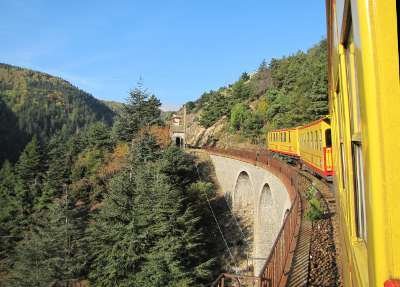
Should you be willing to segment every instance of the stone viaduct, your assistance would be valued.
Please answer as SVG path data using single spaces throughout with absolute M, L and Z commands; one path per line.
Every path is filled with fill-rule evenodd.
M 218 182 L 226 199 L 230 203 L 232 211 L 239 219 L 244 218 L 249 221 L 252 232 L 251 238 L 252 242 L 252 250 L 251 259 L 254 269 L 254 275 L 258 275 L 266 261 L 265 255 L 269 253 L 282 225 L 286 212 L 290 209 L 291 203 L 289 195 L 283 182 L 276 176 L 267 170 L 249 163 L 227 157 L 211 154 L 210 156 L 214 166 Z

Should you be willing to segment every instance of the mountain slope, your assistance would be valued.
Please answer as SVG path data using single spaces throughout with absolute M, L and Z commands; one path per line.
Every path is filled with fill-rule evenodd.
M 93 122 L 101 121 L 111 126 L 115 114 L 109 107 L 89 94 L 75 87 L 65 80 L 44 73 L 0 63 L 0 110 L 1 114 L 0 119 L 2 127 L 0 145 L 2 151 L 7 150 L 5 147 L 18 143 L 14 150 L 7 158 L 11 160 L 15 159 L 20 149 L 19 145 L 23 146 L 30 137 L 35 135 L 42 141 L 46 141 L 57 132 L 61 130 L 67 134 L 71 134 Z M 0 157 L 0 164 L 4 159 L 5 155 L 3 153 Z
M 265 135 L 268 130 L 301 125 L 324 116 L 328 113 L 327 78 L 327 53 L 326 40 L 322 40 L 306 52 L 299 51 L 295 54 L 277 59 L 273 59 L 267 64 L 264 60 L 257 71 L 251 74 L 243 73 L 235 83 L 222 87 L 215 91 L 206 92 L 196 101 L 186 103 L 187 111 L 187 143 L 194 146 L 213 145 L 224 147 L 231 146 L 249 148 L 265 144 Z

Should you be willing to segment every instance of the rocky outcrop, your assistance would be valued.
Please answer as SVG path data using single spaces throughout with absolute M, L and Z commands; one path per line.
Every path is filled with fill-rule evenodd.
M 194 113 L 188 113 L 187 116 L 186 137 L 186 141 L 189 146 L 199 147 L 206 146 L 220 146 L 220 141 L 227 133 L 227 121 L 225 116 L 218 120 L 215 124 L 208 128 L 205 128 L 199 124 L 198 119 L 201 113 L 201 111 Z

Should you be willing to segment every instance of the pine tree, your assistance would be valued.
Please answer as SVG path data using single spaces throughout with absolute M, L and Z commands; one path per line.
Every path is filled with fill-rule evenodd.
M 11 257 L 16 243 L 20 238 L 21 227 L 18 219 L 21 218 L 19 203 L 15 193 L 16 176 L 11 165 L 8 161 L 5 161 L 0 171 L 0 272 L 4 271 L 9 263 Z
M 113 145 L 110 136 L 109 127 L 107 127 L 104 123 L 98 122 L 89 126 L 87 130 L 86 135 L 87 146 L 99 148 L 105 148 L 109 150 L 113 149 Z
M 143 213 L 150 212 L 149 206 L 144 206 L 146 202 L 140 202 L 138 199 L 138 194 L 147 184 L 135 174 L 131 181 L 128 180 L 129 176 L 128 172 L 123 172 L 112 180 L 109 193 L 104 200 L 103 206 L 100 211 L 95 217 L 94 223 L 91 227 L 90 237 L 95 238 L 91 245 L 91 249 L 93 260 L 89 277 L 95 286 L 113 286 L 118 282 L 119 286 L 134 286 L 135 279 L 135 275 L 139 270 L 141 263 L 144 259 L 144 254 L 150 245 L 149 238 L 147 238 L 145 230 L 151 224 L 148 220 L 149 216 Z
M 155 96 L 150 94 L 144 89 L 139 82 L 138 86 L 130 92 L 128 97 L 127 104 L 124 104 L 122 109 L 115 124 L 115 131 L 116 135 L 119 140 L 129 141 L 133 139 L 133 138 L 142 127 L 154 124 L 159 123 L 161 114 L 161 110 L 160 109 L 161 103 Z
M 58 284 L 64 286 L 80 278 L 86 267 L 88 255 L 86 249 L 87 242 L 84 236 L 84 218 L 85 212 L 75 206 L 75 201 L 70 199 L 67 193 L 60 199 L 46 210 L 36 214 L 34 223 L 24 235 L 24 239 L 17 245 L 14 261 L 14 265 L 10 275 L 10 284 L 13 286 L 48 286 L 52 284 Z
M 33 212 L 35 201 L 40 195 L 41 184 L 43 175 L 44 166 L 40 147 L 37 138 L 34 136 L 30 142 L 26 146 L 20 156 L 15 166 L 15 170 L 16 176 L 14 186 L 15 194 L 17 198 L 19 206 L 22 212 L 22 216 L 20 225 L 29 225 L 29 215 Z
M 46 196 L 46 199 L 42 199 L 42 201 L 46 201 L 51 198 L 52 198 L 61 194 L 63 189 L 64 184 L 68 184 L 70 180 L 69 179 L 70 172 L 72 164 L 72 155 L 69 150 L 70 146 L 68 145 L 69 141 L 64 134 L 60 133 L 55 135 L 48 144 L 46 149 L 48 157 L 47 160 L 47 164 L 48 168 L 45 175 L 45 181 L 44 185 L 46 189 L 42 191 L 42 196 Z
M 95 238 L 91 247 L 94 258 L 91 266 L 90 279 L 95 286 L 107 286 L 114 285 L 118 282 L 118 286 L 189 286 L 198 285 L 210 275 L 210 265 L 214 262 L 204 252 L 205 235 L 199 227 L 199 212 L 195 212 L 195 205 L 188 200 L 186 183 L 193 181 L 194 166 L 190 166 L 193 162 L 186 158 L 177 159 L 183 164 L 181 169 L 172 162 L 171 167 L 178 170 L 166 173 L 166 166 L 164 162 L 168 158 L 173 158 L 174 152 L 167 156 L 140 163 L 136 160 L 134 166 L 118 175 L 111 181 L 109 193 L 106 197 L 100 211 L 94 218 L 94 223 L 91 227 L 91 238 Z M 185 178 L 190 175 L 192 179 Z
M 39 185 L 40 175 L 43 169 L 42 156 L 40 150 L 39 144 L 35 135 L 30 142 L 26 146 L 19 158 L 19 159 L 16 165 L 16 171 L 19 176 L 24 182 L 28 186 Z

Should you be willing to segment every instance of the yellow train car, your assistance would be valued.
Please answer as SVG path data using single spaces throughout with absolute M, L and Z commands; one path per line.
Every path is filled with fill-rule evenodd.
M 400 105 L 398 32 L 399 18 L 399 1 L 391 0 L 326 0 L 328 37 L 328 60 L 329 96 L 334 154 L 335 176 L 335 185 L 341 234 L 342 273 L 345 286 L 400 286 L 400 154 Z
M 299 128 L 291 128 L 287 129 L 274 130 L 268 133 L 267 136 L 268 148 L 270 151 L 279 153 L 296 158 L 299 157 L 298 129 Z
M 332 146 L 330 122 L 329 117 L 323 118 L 298 128 L 299 140 L 299 147 L 300 161 L 314 172 L 329 180 L 331 179 L 334 171 L 333 169 L 332 154 Z

